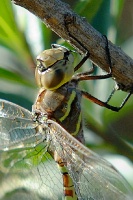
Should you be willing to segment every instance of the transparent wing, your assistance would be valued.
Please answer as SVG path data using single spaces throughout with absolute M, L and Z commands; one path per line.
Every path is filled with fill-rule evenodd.
M 7 200 L 6 195 L 7 193 L 13 195 L 13 200 L 17 196 L 19 196 L 19 200 L 23 199 L 34 200 L 42 199 L 49 200 L 58 200 L 62 199 L 63 193 L 63 186 L 62 177 L 56 164 L 50 155 L 47 151 L 52 152 L 56 151 L 62 159 L 62 160 L 66 162 L 69 173 L 73 180 L 79 199 L 98 200 L 112 200 L 116 199 L 121 200 L 125 200 L 130 199 L 130 188 L 126 182 L 118 172 L 107 162 L 95 154 L 85 147 L 75 139 L 58 124 L 52 120 L 48 120 L 48 124 L 47 129 L 41 129 L 40 133 L 41 139 L 37 142 L 35 123 L 32 121 L 30 112 L 14 104 L 4 101 L 0 101 L 0 125 L 1 129 L 0 134 L 0 138 L 3 137 L 4 145 L 0 141 L 0 146 L 1 150 L 0 155 L 0 199 L 4 198 Z M 30 145 L 34 140 L 34 145 L 27 146 L 24 144 L 28 139 Z M 23 148 L 18 148 L 18 146 L 21 142 L 23 140 Z M 9 124 L 6 126 L 6 120 L 9 120 Z M 15 148 L 13 148 L 13 144 L 17 144 Z M 8 147 L 5 152 L 5 147 Z M 30 130 L 29 134 L 27 130 Z
M 46 200 L 52 200 L 50 199 L 57 200 L 62 199 L 63 193 L 63 187 L 62 178 L 60 173 L 56 165 L 56 164 L 52 158 L 47 152 L 47 147 L 45 143 L 41 143 L 36 146 L 36 147 L 28 149 L 21 149 L 16 151 L 14 150 L 0 153 L 0 199 L 4 198 L 4 200 L 8 200 L 7 195 L 6 197 L 7 192 L 9 197 L 9 194 L 13 195 L 13 199 L 23 191 L 22 199 L 35 200 L 35 199 Z M 21 198 L 19 195 L 19 200 L 21 200 Z
M 47 120 L 50 124 L 51 129 L 52 133 L 52 140 L 54 144 L 55 149 L 64 162 L 65 163 L 67 163 L 67 167 L 69 171 L 69 173 L 73 180 L 77 195 L 78 194 L 78 199 L 99 200 L 104 200 L 102 199 L 112 200 L 116 199 L 119 200 L 123 200 L 132 199 L 133 195 L 130 187 L 124 178 L 116 171 L 112 165 L 103 159 L 101 158 L 83 145 L 74 138 L 58 124 L 51 120 Z
M 24 142 L 28 143 L 27 142 L 28 138 L 31 139 L 33 137 L 35 137 L 36 131 L 35 127 L 38 125 L 32 120 L 32 113 L 29 111 L 15 104 L 4 100 L 0 100 L 0 150 L 6 149 L 4 150 L 6 150 L 10 148 L 16 148 L 17 143 L 20 147 L 21 147 L 25 146 Z M 32 141 L 30 139 L 29 143 Z
M 0 100 L 0 199 L 8 199 L 8 195 L 14 199 L 26 199 L 30 200 L 47 199 L 61 199 L 63 195 L 63 187 L 62 178 L 60 173 L 54 161 L 51 156 L 47 153 L 47 149 L 49 142 L 46 137 L 48 134 L 48 129 L 41 129 L 37 122 L 33 122 L 32 117 L 32 113 L 25 109 L 17 105 L 4 100 Z

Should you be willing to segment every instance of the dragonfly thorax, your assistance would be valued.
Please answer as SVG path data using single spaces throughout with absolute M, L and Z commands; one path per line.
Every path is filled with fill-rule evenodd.
M 39 86 L 49 90 L 54 90 L 60 87 L 64 84 L 70 81 L 74 73 L 74 68 L 73 66 L 74 58 L 71 51 L 68 49 L 62 46 L 58 45 L 52 45 L 53 48 L 48 50 L 46 50 L 41 53 L 37 56 L 37 65 L 35 73 L 35 76 L 37 83 Z

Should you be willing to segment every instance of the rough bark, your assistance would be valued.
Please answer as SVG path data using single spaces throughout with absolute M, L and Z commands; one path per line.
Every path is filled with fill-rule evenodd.
M 107 55 L 105 47 L 106 43 L 105 37 L 91 26 L 86 20 L 85 18 L 79 16 L 71 10 L 69 5 L 59 0 L 14 0 L 12 2 L 25 8 L 34 14 L 42 20 L 46 25 L 48 27 L 65 40 L 74 46 L 80 53 L 84 53 L 88 50 L 90 53 L 90 58 L 93 62 L 104 70 L 109 72 L 109 64 Z M 121 48 L 116 46 L 109 41 L 108 44 L 110 52 L 112 65 L 112 75 L 115 80 L 123 91 L 132 91 L 133 87 L 133 60 L 122 51 Z

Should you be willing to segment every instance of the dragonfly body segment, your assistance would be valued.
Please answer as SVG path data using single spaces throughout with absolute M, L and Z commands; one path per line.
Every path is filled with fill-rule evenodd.
M 68 83 L 67 83 L 61 87 L 53 91 L 53 90 L 40 89 L 40 91 L 38 95 L 35 103 L 33 106 L 33 112 L 37 112 L 42 113 L 47 116 L 48 119 L 53 119 L 57 122 L 65 129 L 83 143 L 84 143 L 84 139 L 83 134 L 81 116 L 81 110 L 80 106 L 81 100 L 81 95 L 80 91 L 76 90 L 76 83 L 74 82 L 70 82 Z M 52 100 L 57 100 L 55 101 Z
M 74 71 L 80 67 L 74 68 L 72 52 L 66 48 L 58 45 L 53 45 L 53 48 L 42 53 L 37 57 L 36 79 L 40 89 L 31 112 L 17 105 L 0 99 L 0 167 L 1 171 L 0 192 L 0 200 L 6 197 L 6 193 L 16 194 L 22 192 L 28 196 L 27 200 L 58 200 L 62 199 L 69 200 L 128 200 L 132 199 L 132 195 L 130 187 L 122 176 L 116 171 L 112 165 L 84 146 L 84 140 L 81 113 L 81 98 L 83 93 L 78 88 L 78 83 L 80 79 L 80 74 L 74 75 Z M 10 185 L 10 181 L 14 178 L 14 185 Z M 98 101 L 99 104 L 103 102 Z
M 70 81 L 73 74 L 74 74 L 74 70 L 73 66 L 74 58 L 72 54 L 68 49 L 59 45 L 52 45 L 53 48 L 48 50 L 46 50 L 39 54 L 39 55 L 37 58 L 37 65 L 35 73 L 35 77 L 38 85 L 42 88 L 42 87 L 49 90 L 53 90 L 57 89 L 63 85 L 64 84 Z

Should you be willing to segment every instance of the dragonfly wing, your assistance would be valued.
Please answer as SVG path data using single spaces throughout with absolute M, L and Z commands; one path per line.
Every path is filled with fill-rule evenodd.
M 23 108 L 15 104 L 4 100 L 0 100 L 0 150 L 12 148 L 16 148 L 16 145 L 21 146 L 21 147 L 24 146 L 24 141 L 28 142 L 27 141 L 28 138 L 35 138 L 37 124 L 32 120 L 32 113 L 26 109 Z
M 4 101 L 0 101 L 0 120 L 1 126 L 0 137 L 3 138 L 4 148 L 0 142 L 0 146 L 2 151 L 6 146 L 8 151 L 0 152 L 0 170 L 1 174 L 0 189 L 0 198 L 3 198 L 5 194 L 11 192 L 15 195 L 16 191 L 24 189 L 29 195 L 31 191 L 39 198 L 56 200 L 60 200 L 63 195 L 63 184 L 61 175 L 54 161 L 47 151 L 49 146 L 52 147 L 51 151 L 52 153 L 55 149 L 67 166 L 69 173 L 73 180 L 76 191 L 79 199 L 97 200 L 101 200 L 105 199 L 112 200 L 116 199 L 121 200 L 128 200 L 128 185 L 126 189 L 126 183 L 123 178 L 118 174 L 110 164 L 86 148 L 75 139 L 58 124 L 52 120 L 48 120 L 48 126 L 46 130 L 42 129 L 40 132 L 41 139 L 35 143 L 36 138 L 36 124 L 31 119 L 31 113 L 28 111 L 14 104 Z M 33 138 L 35 145 L 31 145 L 28 148 L 23 142 L 23 149 L 17 147 L 21 140 L 28 141 L 28 138 Z M 9 148 L 15 145 L 14 144 L 18 145 L 14 148 Z M 6 126 L 7 121 L 9 123 L 7 127 Z
M 76 189 L 76 193 L 78 194 L 79 199 L 86 199 L 101 200 L 105 199 L 112 200 L 116 199 L 119 200 L 123 200 L 132 199 L 131 197 L 133 194 L 131 194 L 131 189 L 130 187 L 123 177 L 116 171 L 112 165 L 87 148 L 74 138 L 58 124 L 52 120 L 48 120 L 49 123 L 52 131 L 52 140 L 54 144 L 56 150 L 58 154 L 67 165 L 68 171 L 74 182 L 74 185 Z M 59 148 L 56 147 L 61 147 Z
M 0 199 L 6 196 L 7 193 L 11 193 L 12 196 L 14 196 L 22 194 L 22 196 L 26 195 L 26 200 L 27 196 L 32 200 L 41 198 L 47 199 L 51 199 L 56 200 L 61 198 L 63 194 L 63 189 L 62 178 L 56 164 L 52 158 L 47 152 L 48 141 L 49 129 L 43 125 L 43 129 L 39 124 L 32 121 L 32 113 L 25 109 L 17 105 L 4 100 L 0 100 Z
M 42 142 L 35 147 L 34 148 L 13 150 L 5 152 L 1 152 L 0 155 L 0 199 L 1 199 L 6 196 L 7 193 L 13 195 L 19 194 L 23 189 L 23 195 L 29 196 L 29 200 L 33 200 L 37 198 L 40 199 L 54 200 L 58 200 L 62 198 L 63 192 L 63 187 L 62 178 L 60 173 L 55 162 L 47 151 L 47 146 L 46 144 Z
M 19 118 L 23 118 L 30 119 L 31 117 L 31 112 L 24 108 L 18 105 L 8 101 L 1 99 L 0 100 L 0 117 L 7 118 L 14 118 L 14 116 Z

